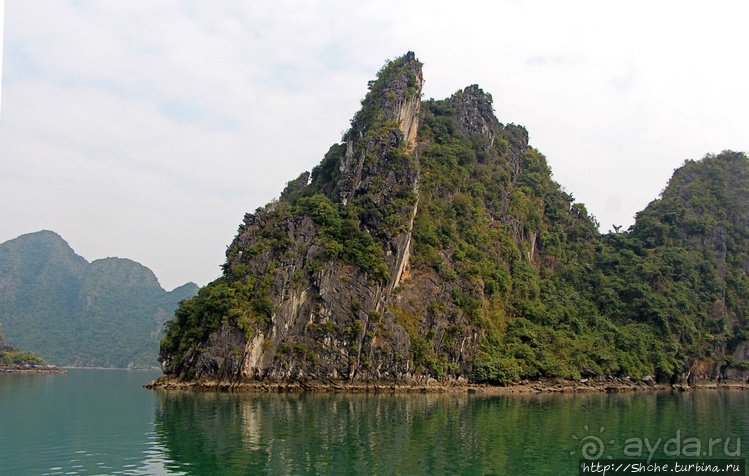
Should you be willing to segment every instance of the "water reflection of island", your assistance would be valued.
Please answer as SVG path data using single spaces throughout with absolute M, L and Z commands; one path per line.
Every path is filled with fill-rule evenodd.
M 426 473 L 565 474 L 577 474 L 576 463 L 581 456 L 573 435 L 584 436 L 584 426 L 603 432 L 611 456 L 620 457 L 624 442 L 632 436 L 667 439 L 677 433 L 705 439 L 727 435 L 749 439 L 749 426 L 741 427 L 742 410 L 749 401 L 749 393 L 740 391 L 652 392 L 621 394 L 482 396 L 430 394 L 420 395 L 396 394 L 234 393 L 178 391 L 160 391 L 156 417 L 157 440 L 175 469 L 190 474 L 253 474 L 350 473 L 401 474 Z

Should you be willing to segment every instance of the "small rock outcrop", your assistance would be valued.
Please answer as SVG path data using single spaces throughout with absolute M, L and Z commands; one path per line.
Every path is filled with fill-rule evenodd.
M 0 329 L 0 373 L 50 373 L 63 374 L 67 372 L 66 370 L 47 364 L 40 358 L 34 354 L 26 352 L 21 352 L 13 346 L 7 344 L 3 335 L 1 326 Z

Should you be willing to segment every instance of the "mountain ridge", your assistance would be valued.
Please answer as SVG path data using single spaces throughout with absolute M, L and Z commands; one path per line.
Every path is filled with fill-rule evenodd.
M 4 324 L 7 338 L 19 347 L 31 350 L 57 365 L 75 366 L 122 367 L 134 366 L 145 367 L 154 365 L 159 333 L 178 302 L 193 295 L 198 287 L 191 282 L 168 292 L 164 290 L 151 270 L 130 259 L 112 257 L 88 261 L 76 254 L 67 242 L 54 232 L 43 230 L 23 235 L 0 244 L 0 321 Z

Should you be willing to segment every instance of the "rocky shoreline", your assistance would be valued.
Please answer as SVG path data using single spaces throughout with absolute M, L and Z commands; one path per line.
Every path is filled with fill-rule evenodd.
M 559 379 L 544 379 L 529 381 L 523 381 L 507 386 L 495 386 L 480 384 L 473 384 L 466 381 L 439 381 L 432 379 L 426 382 L 388 382 L 384 381 L 368 382 L 352 382 L 334 381 L 330 382 L 314 381 L 261 381 L 193 380 L 189 381 L 163 376 L 143 386 L 149 389 L 164 390 L 180 389 L 185 390 L 250 391 L 265 392 L 342 392 L 359 393 L 363 392 L 380 393 L 463 393 L 492 395 L 518 393 L 553 393 L 618 392 L 664 390 L 687 391 L 702 389 L 726 389 L 749 390 L 749 383 L 737 381 L 725 382 L 708 381 L 691 384 L 660 384 L 649 378 L 638 380 L 626 378 L 604 377 L 574 381 Z
M 66 374 L 67 370 L 56 367 L 56 366 L 44 364 L 12 364 L 10 365 L 0 365 L 0 373 L 29 374 Z

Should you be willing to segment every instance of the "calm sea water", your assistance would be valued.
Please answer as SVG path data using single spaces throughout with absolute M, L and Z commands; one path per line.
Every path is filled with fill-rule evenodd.
M 656 392 L 613 394 L 486 396 L 419 394 L 288 394 L 228 393 L 144 390 L 141 386 L 159 375 L 155 372 L 73 369 L 66 375 L 0 375 L 0 475 L 81 474 L 188 474 L 193 475 L 238 474 L 577 474 L 578 457 L 621 458 L 633 455 L 640 443 L 643 458 L 655 447 L 654 458 L 666 455 L 692 456 L 697 450 L 705 456 L 746 458 L 749 453 L 749 392 L 736 391 Z

